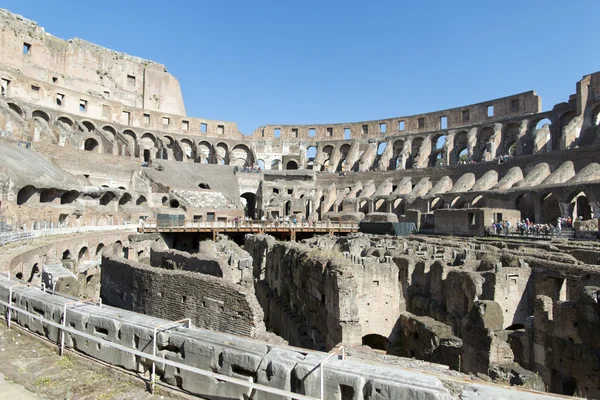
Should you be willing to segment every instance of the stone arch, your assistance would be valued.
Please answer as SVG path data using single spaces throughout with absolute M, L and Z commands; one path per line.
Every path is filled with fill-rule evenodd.
M 568 198 L 569 206 L 569 214 L 574 220 L 580 217 L 584 220 L 587 220 L 593 218 L 593 212 L 592 208 L 584 191 L 576 190 L 570 194 Z
M 444 204 L 444 200 L 440 197 L 436 197 L 431 201 L 429 209 L 431 211 L 443 208 L 445 203 Z
M 271 169 L 274 170 L 279 170 L 282 162 L 280 159 L 276 159 L 272 161 L 271 165 Z
M 113 200 L 117 197 L 116 194 L 110 191 L 106 192 L 100 197 L 99 202 L 100 205 L 107 205 Z
M 536 221 L 535 220 L 535 205 L 534 200 L 532 195 L 526 193 L 518 196 L 515 203 L 515 208 L 521 212 L 521 219 L 526 220 L 524 219 L 528 219 L 532 222 Z
M 306 153 L 306 159 L 307 161 L 306 168 L 312 170 L 314 166 L 314 162 L 316 157 L 317 152 L 317 148 L 313 145 L 308 147 Z
M 89 138 L 85 140 L 84 145 L 84 150 L 94 152 L 99 152 L 100 148 L 99 144 L 97 140 L 93 138 Z
M 203 141 L 198 144 L 198 155 L 200 158 L 200 162 L 205 163 L 210 163 L 212 158 L 212 144 L 206 141 Z
M 50 203 L 54 201 L 57 196 L 57 190 L 54 188 L 50 188 L 43 190 L 40 194 L 40 203 Z
M 217 164 L 228 165 L 230 162 L 229 152 L 227 144 L 223 142 L 219 142 L 221 143 L 218 143 L 215 149 L 216 155 L 216 160 L 215 160 Z
M 192 140 L 188 139 L 188 138 L 181 139 L 180 144 L 180 146 L 183 154 L 181 155 L 185 159 L 195 160 L 195 151 L 194 153 L 195 146 Z
M 362 337 L 362 345 L 371 347 L 373 349 L 381 350 L 387 352 L 390 344 L 389 340 L 386 337 L 379 334 L 369 334 Z
M 122 197 L 119 200 L 119 205 L 125 205 L 131 202 L 132 198 L 131 194 L 127 193 L 124 193 Z
M 402 157 L 403 157 L 402 153 L 404 148 L 405 143 L 403 139 L 398 139 L 393 142 L 393 156 L 390 162 L 390 169 L 397 170 L 403 167 L 402 163 L 403 163 Z
M 105 125 L 102 129 L 105 134 L 110 137 L 110 142 L 114 141 L 114 139 L 117 133 L 114 127 L 113 127 L 109 125 Z
M 145 196 L 139 196 L 137 200 L 136 201 L 136 205 L 142 205 L 147 203 L 147 200 Z
M 95 253 L 96 256 L 102 255 L 103 251 L 104 251 L 105 245 L 103 243 L 99 243 L 96 248 Z
M 88 252 L 88 248 L 87 246 L 83 246 L 78 253 L 78 261 L 80 261 L 89 256 Z
M 236 144 L 232 149 L 230 159 L 233 159 L 233 164 L 239 167 L 247 167 L 253 165 L 253 159 L 251 150 L 246 145 L 242 144 Z
M 10 110 L 11 110 L 17 114 L 22 118 L 24 117 L 24 113 L 21 107 L 15 103 L 9 102 L 11 103 L 7 103 Z
M 479 195 L 473 199 L 471 203 L 471 207 L 476 208 L 481 208 L 486 206 L 485 198 L 481 195 Z
M 286 165 L 286 170 L 297 170 L 298 168 L 298 163 L 294 160 L 289 160 Z
M 84 128 L 86 128 L 89 133 L 94 132 L 96 129 L 95 124 L 91 122 L 86 120 L 84 120 L 81 122 L 81 126 L 82 124 Z
M 143 134 L 142 135 L 140 139 L 140 143 L 143 149 L 150 149 L 156 147 L 156 137 L 151 133 L 147 132 Z
M 136 133 L 133 131 L 129 129 L 125 130 L 124 130 L 122 134 L 125 139 L 127 142 L 130 157 L 131 156 L 136 157 L 138 156 L 137 151 L 137 142 L 138 142 Z
M 457 133 L 454 137 L 453 144 L 453 156 L 451 162 L 454 163 L 466 163 L 468 160 L 468 134 L 465 130 Z
M 67 249 L 63 252 L 62 256 L 62 260 L 72 260 L 73 258 L 71 251 L 68 249 Z
M 245 201 L 244 214 L 245 217 L 248 217 L 253 220 L 257 219 L 258 217 L 256 214 L 257 198 L 256 194 L 251 192 L 245 192 L 239 197 Z
M 172 199 L 170 200 L 169 201 L 169 207 L 172 208 L 180 208 L 180 202 L 176 199 Z
M 561 215 L 559 204 L 557 197 L 552 193 L 546 193 L 541 196 L 541 211 L 542 223 L 555 225 L 558 219 Z
M 450 207 L 454 209 L 460 209 L 465 208 L 466 205 L 469 205 L 463 196 L 456 196 L 451 202 Z
M 439 151 L 443 149 L 446 144 L 447 140 L 447 136 L 446 133 L 439 133 L 433 137 L 433 139 L 431 143 L 432 145 L 432 151 Z
M 42 119 L 48 123 L 50 122 L 50 118 L 48 114 L 45 112 L 41 110 L 34 110 L 32 113 L 32 118 Z
M 37 190 L 34 186 L 30 185 L 27 185 L 19 190 L 17 194 L 17 203 L 18 205 L 22 205 L 26 203 L 36 192 Z
M 257 167 L 262 171 L 266 170 L 265 169 L 265 161 L 261 159 L 258 159 L 256 163 Z
M 520 125 L 515 122 L 506 125 L 502 131 L 502 140 L 501 149 L 499 153 L 501 155 L 508 155 L 512 156 L 516 155 L 517 140 L 520 133 Z
M 64 193 L 61 197 L 61 204 L 70 204 L 78 198 L 80 194 L 79 192 L 75 190 L 71 190 Z
M 70 118 L 66 116 L 61 116 L 57 118 L 57 122 L 63 123 L 71 128 L 73 127 L 74 123 L 74 121 Z
M 474 157 L 475 161 L 486 161 L 486 153 L 491 157 L 491 138 L 494 134 L 494 129 L 489 126 L 485 126 L 480 129 L 477 134 L 477 139 L 474 151 Z

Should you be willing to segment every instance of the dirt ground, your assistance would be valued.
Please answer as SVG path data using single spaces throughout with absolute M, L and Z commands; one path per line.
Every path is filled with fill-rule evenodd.
M 12 327 L 8 331 L 4 320 L 0 318 L 0 373 L 4 374 L 7 381 L 21 386 L 35 394 L 41 399 L 59 399 L 63 400 L 86 399 L 92 400 L 127 399 L 135 400 L 150 399 L 199 399 L 188 395 L 171 390 L 161 386 L 157 386 L 155 395 L 151 395 L 146 388 L 146 382 L 138 376 L 108 367 L 67 351 L 63 357 L 58 356 L 58 347 L 54 344 L 36 338 L 18 328 Z

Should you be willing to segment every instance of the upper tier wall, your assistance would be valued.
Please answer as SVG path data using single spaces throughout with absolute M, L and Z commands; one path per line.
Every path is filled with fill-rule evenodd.
M 167 73 L 164 65 L 115 51 L 78 39 L 63 40 L 45 33 L 44 29 L 34 22 L 0 8 L 1 40 L 0 62 L 8 67 L 18 71 L 22 75 L 48 83 L 58 89 L 75 91 L 96 97 L 101 96 L 113 99 L 127 106 L 182 115 L 186 114 L 179 83 L 171 74 Z
M 530 91 L 493 100 L 465 106 L 422 114 L 369 121 L 348 123 L 306 125 L 269 125 L 257 128 L 252 135 L 252 139 L 271 139 L 276 138 L 308 140 L 313 139 L 343 139 L 374 138 L 395 133 L 415 133 L 426 132 L 463 127 L 486 123 L 492 123 L 510 117 L 533 114 L 541 112 L 541 99 L 534 91 Z

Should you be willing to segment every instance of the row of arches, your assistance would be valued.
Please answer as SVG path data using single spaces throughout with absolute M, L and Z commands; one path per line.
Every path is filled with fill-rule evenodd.
M 24 205 L 30 203 L 35 195 L 39 203 L 52 203 L 60 199 L 60 204 L 65 205 L 73 203 L 83 195 L 78 190 L 69 190 L 69 191 L 52 188 L 44 189 L 39 189 L 31 185 L 26 185 L 17 192 L 17 205 Z M 132 194 L 126 192 L 119 196 L 114 191 L 107 191 L 99 197 L 99 205 L 109 205 L 112 201 L 117 201 L 120 206 L 134 203 Z M 147 204 L 147 200 L 145 196 L 141 195 L 136 198 L 135 203 L 137 206 Z

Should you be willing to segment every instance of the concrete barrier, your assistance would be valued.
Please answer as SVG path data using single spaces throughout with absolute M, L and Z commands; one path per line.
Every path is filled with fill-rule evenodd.
M 196 368 L 249 382 L 305 395 L 320 399 L 320 383 L 319 364 L 330 355 L 321 352 L 305 351 L 285 346 L 274 346 L 255 340 L 194 328 L 177 328 L 161 331 L 157 335 L 157 359 L 152 357 L 154 329 L 170 321 L 146 316 L 112 307 L 78 303 L 71 299 L 28 286 L 0 275 L 0 299 L 6 303 L 12 296 L 11 303 L 32 315 L 13 310 L 11 320 L 60 344 L 60 325 L 66 308 L 65 326 L 70 330 L 65 333 L 65 345 L 110 364 L 143 373 L 151 370 L 153 361 L 167 360 L 171 364 L 157 362 L 157 373 L 165 383 L 177 386 L 203 398 L 243 399 L 252 394 L 252 388 L 229 383 L 212 376 L 203 376 L 191 371 Z M 324 366 L 324 399 L 410 399 L 439 400 L 454 398 L 439 378 L 423 373 L 350 359 L 341 360 L 333 356 Z M 501 398 L 507 394 L 513 395 L 520 393 L 501 387 L 493 387 L 486 399 Z M 258 400 L 271 400 L 289 398 L 280 394 L 268 393 L 258 390 L 252 398 Z M 478 390 L 459 383 L 471 397 Z M 111 345 L 103 345 L 95 340 L 89 340 L 91 336 L 109 341 Z M 33 315 L 39 315 L 55 323 L 39 321 Z M 544 398 L 542 394 L 531 394 L 532 398 Z M 175 367 L 182 364 L 189 366 L 189 370 Z M 114 346 L 132 349 L 133 354 Z M 7 307 L 2 305 L 0 309 L 5 312 Z

